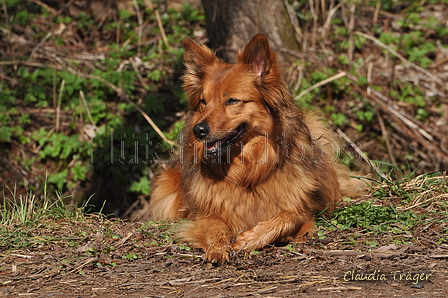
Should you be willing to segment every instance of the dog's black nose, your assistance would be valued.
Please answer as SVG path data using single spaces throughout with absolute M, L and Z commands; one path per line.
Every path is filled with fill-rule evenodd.
M 194 135 L 195 135 L 197 139 L 201 140 L 205 138 L 209 133 L 210 132 L 210 128 L 207 123 L 198 123 L 200 124 L 196 124 L 193 128 Z

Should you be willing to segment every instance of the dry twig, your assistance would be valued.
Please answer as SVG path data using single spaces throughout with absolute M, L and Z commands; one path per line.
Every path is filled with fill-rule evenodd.
M 332 20 L 335 13 L 336 13 L 339 8 L 341 8 L 344 3 L 344 1 L 340 1 L 338 4 L 329 11 L 328 15 L 323 27 L 322 33 L 322 37 L 325 38 L 330 29 L 331 23 Z
M 355 17 L 356 5 L 352 4 L 351 6 L 350 4 L 350 11 L 349 28 L 348 26 L 349 34 L 349 42 L 348 55 L 349 63 L 351 63 L 353 62 L 354 42 L 354 35 L 355 21 Z
M 378 167 L 370 161 L 362 151 L 356 146 L 355 146 L 353 141 L 342 131 L 338 128 L 337 131 L 339 135 L 344 138 L 345 141 L 350 144 L 355 151 L 361 156 L 361 158 L 365 160 L 375 172 L 377 174 L 383 178 L 386 179 L 386 176 L 382 173 L 381 172 Z
M 327 292 L 338 291 L 336 292 L 344 291 L 361 290 L 364 288 L 360 287 L 343 287 L 337 286 L 339 287 L 334 287 L 320 288 L 316 290 L 319 292 Z
M 83 91 L 81 90 L 80 89 L 79 93 L 88 117 L 93 127 L 96 127 L 95 123 L 92 116 L 90 112 L 90 109 L 87 102 Z
M 347 73 L 343 71 L 339 73 L 338 74 L 324 80 L 308 88 L 303 91 L 293 99 L 297 100 L 296 101 L 311 91 L 324 85 L 338 79 L 343 77 L 347 75 Z
M 287 0 L 284 0 L 284 4 L 287 9 L 289 15 L 289 19 L 295 31 L 295 35 L 297 40 L 299 44 L 302 44 L 303 42 L 303 33 L 300 27 L 296 13 L 292 7 Z
M 372 36 L 359 31 L 355 31 L 354 33 L 358 35 L 368 39 L 372 41 L 376 44 L 380 46 L 388 51 L 393 55 L 402 61 L 405 66 L 409 66 L 421 72 L 431 79 L 431 80 L 435 81 L 446 88 L 447 88 L 446 84 L 439 78 L 431 73 L 425 69 L 411 62 L 405 58 L 396 51 L 382 42 L 376 38 Z
M 92 257 L 90 258 L 78 266 L 73 269 L 69 271 L 64 274 L 65 275 L 77 272 L 79 271 L 87 265 L 92 262 L 98 259 L 96 258 L 98 257 Z
M 56 14 L 57 12 L 57 11 L 45 3 L 39 0 L 30 0 L 30 1 L 35 3 L 40 6 L 41 6 L 45 9 L 52 13 L 52 14 Z
M 448 153 L 447 149 L 435 144 L 436 140 L 434 136 L 427 132 L 424 128 L 424 124 L 418 121 L 413 117 L 399 110 L 399 108 L 395 106 L 392 101 L 382 94 L 372 88 L 370 94 L 360 88 L 356 83 L 357 79 L 350 75 L 346 76 L 355 83 L 351 84 L 352 88 L 361 94 L 366 98 L 373 100 L 383 111 L 393 118 L 398 125 L 402 128 L 405 134 L 416 141 L 428 150 L 438 154 L 439 158 L 448 161 Z M 438 135 L 442 137 L 442 133 L 436 132 L 432 134 Z
M 158 26 L 164 42 L 167 48 L 170 48 L 170 46 L 165 32 L 161 18 L 161 16 L 159 10 L 156 9 L 155 12 L 156 17 Z
M 65 79 L 63 79 L 61 83 L 60 91 L 59 93 L 57 105 L 55 108 L 56 117 L 55 124 L 55 131 L 58 132 L 59 132 L 60 126 L 60 114 L 63 91 L 65 86 Z
M 140 56 L 141 54 L 141 47 L 142 35 L 143 25 L 142 27 L 143 22 L 140 9 L 138 4 L 137 1 L 138 0 L 133 0 L 134 7 L 136 11 L 138 23 L 138 32 L 137 51 L 137 55 Z

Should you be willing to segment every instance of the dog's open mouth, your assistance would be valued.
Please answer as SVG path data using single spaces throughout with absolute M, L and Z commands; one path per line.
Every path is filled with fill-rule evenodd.
M 216 141 L 207 141 L 203 144 L 205 144 L 206 152 L 208 154 L 215 154 L 222 153 L 226 151 L 241 138 L 246 129 L 246 124 L 244 123 L 240 125 L 237 128 L 230 132 L 230 134 L 224 138 L 220 140 Z

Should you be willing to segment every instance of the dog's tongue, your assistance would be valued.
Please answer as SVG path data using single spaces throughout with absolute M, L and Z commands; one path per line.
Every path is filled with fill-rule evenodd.
M 218 150 L 218 146 L 219 146 L 218 142 L 211 143 L 207 142 L 206 143 L 206 147 L 207 151 L 212 152 Z

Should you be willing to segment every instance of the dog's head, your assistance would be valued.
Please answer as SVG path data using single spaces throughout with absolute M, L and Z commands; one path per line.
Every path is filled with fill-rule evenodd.
M 186 129 L 195 136 L 195 140 L 203 144 L 205 155 L 214 155 L 241 150 L 241 144 L 245 145 L 255 138 L 272 134 L 277 111 L 280 109 L 286 97 L 284 86 L 274 53 L 270 51 L 268 41 L 264 35 L 259 34 L 255 36 L 239 54 L 237 64 L 228 64 L 219 59 L 206 45 L 200 45 L 190 39 L 184 39 L 186 72 L 184 76 L 184 89 L 187 95 L 189 107 L 193 112 Z

